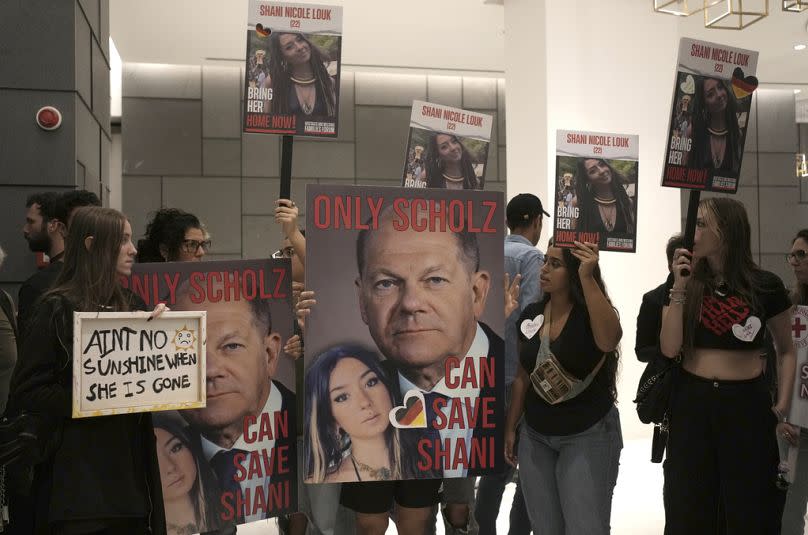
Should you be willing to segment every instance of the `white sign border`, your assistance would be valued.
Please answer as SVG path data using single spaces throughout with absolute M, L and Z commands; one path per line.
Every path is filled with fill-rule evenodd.
M 196 320 L 199 334 L 197 341 L 198 368 L 200 377 L 196 378 L 199 384 L 197 400 L 190 402 L 141 405 L 125 408 L 100 409 L 89 411 L 82 410 L 79 393 L 82 392 L 81 356 L 82 352 L 81 343 L 81 335 L 83 322 L 87 320 L 133 319 L 144 320 L 150 316 L 152 312 L 135 311 L 131 312 L 74 312 L 73 325 L 74 330 L 73 343 L 73 380 L 72 403 L 72 418 L 81 418 L 125 414 L 201 408 L 206 407 L 206 344 L 207 340 L 206 323 L 207 311 L 166 311 L 153 321 L 159 322 L 161 318 L 170 319 L 191 319 Z

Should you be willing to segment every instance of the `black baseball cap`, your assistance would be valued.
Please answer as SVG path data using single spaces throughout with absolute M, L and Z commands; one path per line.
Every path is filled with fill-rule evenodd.
M 515 196 L 508 202 L 506 210 L 506 218 L 509 227 L 514 228 L 525 224 L 542 214 L 550 217 L 550 214 L 545 211 L 541 201 L 537 196 L 527 193 L 522 193 Z

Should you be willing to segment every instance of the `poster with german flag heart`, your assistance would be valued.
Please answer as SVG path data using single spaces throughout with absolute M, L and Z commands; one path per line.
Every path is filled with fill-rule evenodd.
M 758 52 L 682 37 L 680 43 L 662 181 L 663 186 L 730 193 L 737 191 L 753 95 L 758 85 L 756 74 Z
M 464 478 L 500 473 L 504 468 L 505 357 L 503 295 L 505 204 L 502 192 L 466 189 L 337 185 L 318 184 L 306 188 L 306 289 L 314 295 L 301 295 L 301 307 L 309 310 L 304 326 L 304 393 L 302 481 L 307 484 L 342 483 L 394 480 Z

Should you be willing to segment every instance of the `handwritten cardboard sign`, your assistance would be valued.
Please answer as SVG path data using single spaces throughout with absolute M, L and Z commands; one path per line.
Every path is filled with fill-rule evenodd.
M 73 371 L 73 418 L 204 407 L 206 402 L 205 348 L 206 340 L 206 311 L 196 312 L 166 312 L 156 319 L 147 322 L 150 313 L 140 312 L 74 312 Z

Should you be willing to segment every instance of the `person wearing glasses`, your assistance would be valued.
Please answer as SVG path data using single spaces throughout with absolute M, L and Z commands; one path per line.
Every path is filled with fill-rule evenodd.
M 788 489 L 782 521 L 781 531 L 782 535 L 799 534 L 804 534 L 806 507 L 808 500 L 808 429 L 802 428 L 800 432 L 799 442 L 800 446 L 794 479 Z M 786 259 L 794 274 L 796 282 L 791 298 L 794 305 L 801 306 L 808 306 L 808 227 L 799 231 L 793 240 L 790 252 L 786 255 Z
M 210 249 L 211 241 L 205 227 L 195 215 L 179 209 L 169 208 L 164 208 L 157 211 L 148 225 L 145 236 L 138 243 L 138 262 L 201 261 Z

